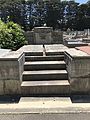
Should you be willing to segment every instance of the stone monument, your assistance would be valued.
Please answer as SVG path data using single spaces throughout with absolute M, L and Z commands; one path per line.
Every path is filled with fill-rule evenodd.
M 38 44 L 50 44 L 52 40 L 52 39 L 51 35 L 53 30 L 52 27 L 36 27 L 33 29 L 35 36 L 35 43 Z
M 36 27 L 32 29 L 34 30 L 25 32 L 26 39 L 28 40 L 28 44 L 32 45 L 30 44 L 37 44 L 35 45 L 42 44 L 63 44 L 63 32 L 60 30 L 53 30 L 53 28 L 52 27 L 48 27 L 44 26 L 45 27 Z

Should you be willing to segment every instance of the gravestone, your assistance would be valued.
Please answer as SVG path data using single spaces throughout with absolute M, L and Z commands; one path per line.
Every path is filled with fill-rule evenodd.
M 25 32 L 25 36 L 27 40 L 29 45 L 34 44 L 34 45 L 45 44 L 63 44 L 63 32 L 60 30 L 53 30 L 53 28 L 51 27 L 47 27 L 43 26 L 45 27 L 36 27 L 31 31 L 29 31 Z
M 51 38 L 53 29 L 52 27 L 35 27 L 33 30 L 35 34 L 35 43 L 38 44 L 51 44 L 52 40 L 52 36 Z

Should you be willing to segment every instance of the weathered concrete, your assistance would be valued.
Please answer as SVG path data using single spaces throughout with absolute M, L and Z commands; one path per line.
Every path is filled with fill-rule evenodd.
M 53 39 L 51 43 L 54 44 L 63 44 L 63 32 L 61 31 L 53 31 L 52 34 L 52 39 Z
M 0 84 L 0 89 L 1 87 L 0 91 L 0 95 L 5 94 L 3 95 L 8 94 L 19 94 L 20 92 L 20 85 L 22 81 L 22 77 L 23 67 L 25 60 L 24 54 L 22 52 L 22 54 L 18 52 L 9 52 L 9 53 L 5 55 L 0 57 L 0 82 L 3 84 Z
M 4 114 L 4 116 L 7 115 L 14 115 L 16 116 L 21 115 L 25 115 L 26 113 L 26 116 L 31 115 L 44 115 L 44 117 L 47 115 L 54 115 L 55 113 L 55 116 L 59 115 L 71 115 L 71 114 L 75 115 L 75 118 L 71 119 L 77 120 L 76 119 L 79 114 L 83 114 L 81 115 L 82 117 L 84 113 L 85 115 L 86 113 L 86 116 L 84 120 L 86 120 L 88 114 L 90 114 L 90 96 L 86 97 L 88 96 L 86 96 L 84 97 L 88 99 L 88 97 L 89 97 L 89 103 L 88 101 L 87 103 L 83 101 L 82 103 L 83 98 L 80 95 L 80 98 L 82 98 L 81 103 L 80 101 L 78 102 L 73 102 L 71 98 L 69 97 L 22 97 L 19 102 L 20 103 L 6 103 L 6 104 L 4 103 L 0 104 L 0 115 Z M 68 116 L 69 118 L 65 120 L 67 120 L 70 118 L 70 117 L 71 116 Z M 13 120 L 15 118 L 14 116 Z M 26 118 L 27 117 L 23 118 L 26 119 Z M 60 120 L 60 117 L 59 119 Z M 88 119 L 89 120 L 90 118 Z M 63 119 L 64 120 L 66 119 Z M 62 118 L 61 119 L 62 120 Z
M 7 54 L 12 50 L 9 49 L 0 49 L 0 57 Z
M 67 69 L 70 83 L 71 87 L 71 89 L 72 93 L 81 94 L 85 94 L 83 93 L 88 94 L 90 94 L 90 55 L 89 55 L 86 53 L 79 50 L 73 49 L 69 49 L 71 50 L 67 50 L 66 54 L 65 52 L 65 57 Z
M 25 62 L 24 66 L 24 70 L 28 71 L 29 70 L 60 70 L 61 69 L 62 70 L 66 68 L 65 62 L 63 61 L 32 61 L 28 62 Z
M 14 119 L 12 120 L 30 120 L 28 119 L 33 120 L 48 120 L 46 119 L 51 120 L 90 120 L 90 113 L 71 113 L 61 114 L 63 113 L 59 114 L 55 113 L 51 114 L 44 113 L 46 114 L 21 114 L 17 115 L 19 114 L 7 115 L 0 115 L 0 117 L 2 120 L 6 120 L 6 119 L 10 120 Z
M 28 31 L 24 33 L 29 45 L 31 44 L 35 44 L 35 36 L 34 31 Z
M 36 71 L 24 71 L 23 74 L 23 80 L 26 81 L 31 81 L 29 80 L 33 81 L 36 80 L 36 81 L 40 80 L 38 81 L 43 80 L 67 80 L 68 78 L 67 79 L 68 74 L 67 76 L 67 71 L 65 70 L 40 70 Z
M 25 32 L 26 39 L 28 40 L 28 44 L 59 44 L 63 43 L 63 32 L 58 30 L 53 30 L 53 28 L 51 27 L 36 27 L 31 31 L 29 31 Z
M 49 96 L 53 95 L 51 96 L 58 95 L 56 96 L 61 95 L 70 95 L 70 85 L 68 81 L 69 80 L 57 80 L 59 81 L 55 80 L 51 80 L 49 81 L 31 81 L 23 82 L 21 86 L 21 90 L 23 95 L 30 95 L 35 96 L 33 95 L 39 96 L 40 95 L 45 96 L 43 95 Z
M 43 45 L 26 45 L 22 47 L 18 50 L 16 51 L 20 53 L 21 52 L 22 53 L 23 51 L 26 55 L 35 56 L 42 56 L 43 54 Z
M 68 48 L 62 44 L 54 44 L 52 45 L 45 45 L 45 51 L 46 49 L 45 53 L 46 51 L 46 55 L 60 55 L 64 53 L 64 50 L 65 52 Z
M 52 56 L 25 56 L 25 61 L 46 61 L 44 60 L 49 61 L 57 61 L 58 60 L 59 61 L 64 60 L 64 55 L 54 55 Z
M 35 38 L 35 43 L 38 44 L 50 44 L 52 40 L 51 33 L 53 31 L 52 27 L 36 27 L 34 28 Z

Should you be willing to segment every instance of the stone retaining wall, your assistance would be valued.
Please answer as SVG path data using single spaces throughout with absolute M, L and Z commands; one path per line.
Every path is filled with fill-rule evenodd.
M 24 54 L 22 53 L 15 52 L 11 52 L 5 56 L 1 57 L 0 58 L 0 95 L 20 94 L 21 90 L 20 92 L 20 87 L 22 80 L 22 76 L 23 68 L 25 60 Z
M 69 50 L 66 52 L 65 53 L 66 66 L 67 66 L 68 75 L 71 88 L 71 93 L 80 94 L 90 94 L 90 55 L 87 54 L 81 51 L 73 49 L 72 49 L 70 50 Z

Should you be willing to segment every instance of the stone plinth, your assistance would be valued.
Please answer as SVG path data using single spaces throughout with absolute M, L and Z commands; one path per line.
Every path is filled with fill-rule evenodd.
M 90 94 L 90 55 L 89 55 L 86 53 L 79 50 L 73 49 L 69 49 L 71 50 L 67 50 L 65 53 L 65 57 L 66 63 L 68 74 L 69 80 L 71 87 L 71 89 L 72 93 L 79 94 L 85 94 L 83 93 L 88 94 Z
M 52 27 L 35 27 L 33 31 L 34 31 L 35 35 L 35 43 L 38 44 L 50 44 L 52 40 L 51 33 L 53 31 Z
M 20 87 L 22 80 L 22 76 L 23 68 L 25 60 L 24 54 L 20 52 L 21 53 L 17 52 L 11 52 L 1 57 L 0 58 L 0 95 L 3 95 L 10 94 L 8 95 L 13 94 L 20 94 Z

